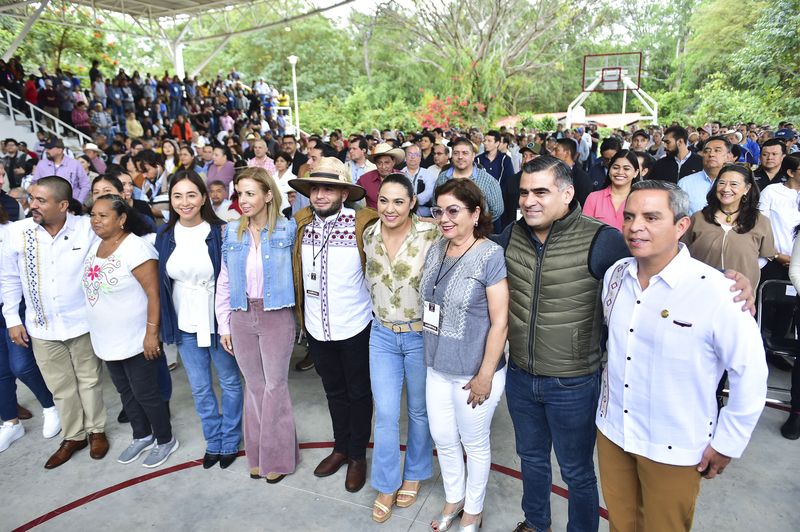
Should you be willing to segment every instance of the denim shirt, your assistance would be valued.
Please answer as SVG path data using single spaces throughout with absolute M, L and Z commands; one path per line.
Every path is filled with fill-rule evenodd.
M 173 281 L 166 272 L 167 261 L 176 247 L 174 228 L 164 224 L 157 233 L 155 246 L 159 256 L 158 268 L 161 314 L 160 334 L 162 342 L 169 344 L 180 344 L 181 336 L 179 332 L 177 315 L 172 298 L 172 289 Z M 222 225 L 212 223 L 206 242 L 213 267 L 215 281 L 219 276 L 221 268 Z M 218 345 L 218 334 L 211 334 L 212 345 Z M 214 331 L 219 330 L 215 318 Z
M 295 306 L 295 301 L 292 262 L 292 250 L 296 235 L 296 221 L 279 217 L 270 236 L 268 228 L 262 229 L 260 249 L 263 254 L 263 310 L 274 310 Z M 228 270 L 230 293 L 230 310 L 247 310 L 247 283 L 246 266 L 251 247 L 249 230 L 245 230 L 240 241 L 237 236 L 238 224 L 233 222 L 227 226 L 222 247 L 222 258 Z

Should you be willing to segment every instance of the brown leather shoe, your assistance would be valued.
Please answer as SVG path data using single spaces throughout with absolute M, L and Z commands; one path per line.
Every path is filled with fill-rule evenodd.
M 88 438 L 90 449 L 90 457 L 93 459 L 101 459 L 105 456 L 109 449 L 109 444 L 105 435 L 102 431 L 98 433 L 91 433 Z
M 318 477 L 326 477 L 336 473 L 347 460 L 347 456 L 346 454 L 333 451 L 331 454 L 321 461 L 314 471 L 314 475 Z
M 365 457 L 360 459 L 348 459 L 348 464 L 345 487 L 348 492 L 358 492 L 365 485 L 367 465 Z
M 85 440 L 63 440 L 60 445 L 59 449 L 49 458 L 44 467 L 47 469 L 53 469 L 67 462 L 75 452 L 84 448 L 88 445 L 87 441 Z
M 22 406 L 18 404 L 17 407 L 18 419 L 23 420 L 28 420 L 32 418 L 33 416 L 31 412 L 29 410 Z

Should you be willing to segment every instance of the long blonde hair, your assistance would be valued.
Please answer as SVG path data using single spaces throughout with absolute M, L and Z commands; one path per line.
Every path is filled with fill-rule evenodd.
M 243 179 L 251 179 L 259 184 L 263 193 L 272 192 L 272 200 L 266 205 L 267 213 L 267 226 L 270 237 L 278 219 L 281 214 L 281 196 L 277 184 L 267 171 L 262 168 L 256 167 L 248 167 L 240 171 L 234 180 L 234 184 L 238 184 Z M 237 238 L 240 242 L 244 233 L 247 229 L 250 218 L 244 215 L 240 218 L 237 230 Z

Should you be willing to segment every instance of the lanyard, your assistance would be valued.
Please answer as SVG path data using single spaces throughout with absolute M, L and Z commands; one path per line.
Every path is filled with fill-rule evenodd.
M 313 236 L 315 235 L 315 230 L 312 224 L 312 236 L 311 240 L 312 248 L 312 269 L 315 269 L 315 263 L 316 259 L 322 252 L 326 246 L 335 226 L 338 221 L 341 214 L 341 209 L 333 223 L 333 225 L 327 235 L 322 242 L 320 251 L 315 253 L 315 245 Z M 322 231 L 324 235 L 325 223 L 323 220 Z
M 439 282 L 455 267 L 466 254 L 470 251 L 477 241 L 476 238 L 466 251 L 459 256 L 452 266 L 450 266 L 442 275 L 441 273 L 444 263 L 444 261 L 447 256 L 447 251 L 449 247 L 450 242 L 448 241 L 445 251 L 445 253 L 442 258 L 433 287 L 432 298 L 435 296 L 435 291 Z

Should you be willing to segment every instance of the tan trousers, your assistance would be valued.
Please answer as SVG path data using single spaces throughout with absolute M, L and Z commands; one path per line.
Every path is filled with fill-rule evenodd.
M 597 436 L 597 448 L 602 491 L 609 514 L 610 531 L 615 532 L 671 532 L 690 531 L 692 524 L 696 499 L 699 493 L 701 476 L 694 466 L 675 466 L 655 462 L 645 457 L 626 452 L 598 431 Z
M 35 358 L 46 383 L 52 394 L 60 416 L 63 438 L 71 440 L 81 440 L 86 438 L 89 433 L 105 432 L 106 411 L 102 394 L 102 361 L 95 356 L 88 333 L 78 337 L 64 341 L 54 341 L 31 338 Z

